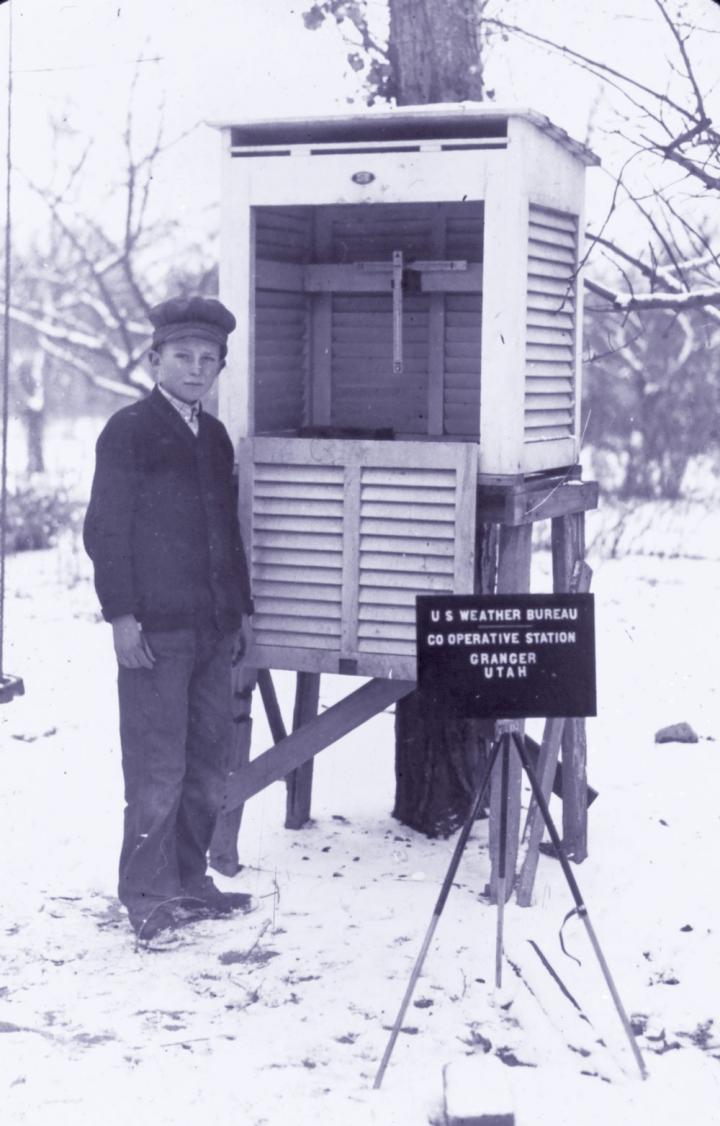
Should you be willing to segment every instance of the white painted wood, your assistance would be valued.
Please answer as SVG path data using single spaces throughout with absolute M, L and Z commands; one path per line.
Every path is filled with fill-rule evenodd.
M 381 270 L 366 270 L 353 263 L 347 265 L 322 263 L 304 265 L 266 261 L 258 263 L 258 284 L 268 288 L 283 288 L 303 290 L 308 293 L 392 293 L 392 275 L 389 260 L 387 274 Z M 421 291 L 429 293 L 464 292 L 480 292 L 482 288 L 482 268 L 480 263 L 469 262 L 465 270 L 447 270 L 419 271 Z
M 466 151 L 462 152 L 442 152 L 359 154 L 319 157 L 258 157 L 248 160 L 229 158 L 246 183 L 246 195 L 250 205 L 334 204 L 462 201 L 466 199 L 483 200 L 488 178 L 502 175 L 498 152 Z M 375 180 L 369 185 L 356 185 L 350 177 L 360 169 L 375 174 Z
M 469 592 L 473 589 L 475 497 L 477 450 L 475 444 L 382 442 L 258 437 L 240 443 L 244 491 L 240 517 L 250 562 L 255 605 L 253 659 L 273 667 L 339 672 L 348 660 L 358 675 L 415 675 L 414 599 L 417 592 Z M 414 513 L 426 518 L 415 522 Z
M 572 345 L 574 369 L 574 388 L 571 406 L 572 422 L 570 435 L 558 441 L 526 440 L 523 457 L 525 473 L 575 463 L 579 452 L 581 395 L 582 283 L 578 274 L 584 218 L 585 165 L 562 144 L 552 137 L 537 130 L 529 121 L 513 117 L 508 127 L 509 145 L 522 148 L 525 189 L 532 204 L 549 209 L 553 212 L 564 212 L 577 217 L 573 262 L 575 271 L 575 282 L 573 288 L 573 309 L 574 317 Z M 548 238 L 554 245 L 553 257 L 560 263 L 567 262 L 562 252 L 572 248 L 572 221 L 556 214 L 547 216 Z M 549 314 L 553 315 L 558 306 L 554 298 L 548 297 L 544 303 Z M 562 293 L 561 280 L 558 285 L 548 284 L 548 292 Z
M 524 413 L 525 461 L 528 467 L 538 469 L 539 443 L 555 439 L 570 439 L 571 449 L 576 450 L 576 386 L 575 373 L 577 329 L 575 318 L 578 281 L 577 215 L 541 207 L 531 201 L 529 211 L 529 263 L 526 322 L 526 367 Z M 543 299 L 540 329 L 537 324 L 539 294 Z M 561 246 L 553 241 L 561 236 Z M 555 301 L 555 309 L 547 308 Z
M 284 643 L 287 638 L 278 638 L 278 645 L 252 643 L 248 652 L 248 662 L 252 667 L 285 669 L 301 671 L 328 672 L 344 672 L 348 674 L 404 680 L 415 680 L 417 674 L 416 659 L 413 646 L 411 650 L 409 643 L 405 643 L 407 652 L 393 653 L 365 652 L 358 656 L 356 665 L 352 670 L 346 666 L 340 666 L 340 659 L 328 653 L 325 640 L 316 646 L 304 648 Z
M 302 293 L 306 287 L 306 267 L 300 263 L 284 262 L 258 259 L 256 265 L 256 284 L 258 288 L 285 290 L 294 290 Z
M 220 297 L 236 315 L 237 327 L 229 337 L 226 367 L 220 375 L 218 396 L 219 414 L 234 444 L 253 432 L 253 389 L 250 374 L 254 369 L 253 344 L 254 302 L 252 228 L 252 216 L 245 178 L 237 172 L 236 163 L 226 157 L 222 164 L 221 247 L 219 282 Z M 222 131 L 221 140 L 224 150 L 229 150 L 230 129 Z
M 533 202 L 543 206 L 577 214 L 584 194 L 585 164 L 579 160 L 562 144 L 546 133 L 539 130 L 529 121 L 514 117 L 510 119 L 508 126 L 508 157 L 513 173 L 517 174 L 525 191 L 532 196 Z M 515 155 L 520 155 L 520 167 L 515 162 Z
M 574 464 L 575 450 L 576 445 L 574 437 L 569 438 L 545 439 L 525 443 L 526 451 L 526 460 L 532 464 L 533 470 L 537 472 L 553 469 L 564 466 L 570 466 Z
M 475 590 L 475 545 L 476 489 L 478 470 L 477 452 L 474 446 L 463 446 L 459 455 L 457 467 L 457 495 L 454 585 L 455 592 L 471 592 Z
M 509 115 L 506 148 L 444 152 L 441 144 L 423 140 L 420 152 L 359 152 L 349 143 L 345 153 L 310 155 L 316 144 L 290 145 L 288 156 L 232 157 L 229 129 L 224 129 L 221 295 L 238 317 L 238 328 L 230 339 L 228 366 L 220 381 L 220 411 L 234 441 L 253 433 L 255 413 L 251 380 L 255 350 L 262 369 L 262 420 L 268 417 L 267 404 L 274 404 L 279 431 L 304 423 L 394 427 L 396 433 L 425 439 L 411 444 L 409 467 L 419 467 L 418 450 L 448 436 L 457 444 L 479 445 L 479 469 L 485 475 L 510 476 L 573 464 L 578 453 L 582 287 L 575 285 L 574 311 L 557 313 L 558 297 L 566 290 L 569 266 L 583 250 L 562 212 L 577 215 L 582 231 L 585 151 L 537 115 L 524 111 Z M 341 284 L 347 297 L 362 289 L 370 299 L 383 283 L 383 275 L 358 271 L 333 249 L 332 236 L 319 247 L 317 216 L 334 214 L 347 229 L 352 254 L 366 236 L 360 204 L 390 204 L 402 208 L 447 205 L 447 243 L 442 257 L 470 260 L 469 270 L 422 274 L 422 287 L 431 303 L 426 321 L 404 325 L 404 378 L 395 386 L 385 375 L 382 309 L 366 322 L 341 309 L 329 325 L 333 295 Z M 323 292 L 327 298 L 306 297 L 307 328 L 300 344 L 289 317 L 262 312 L 263 332 L 254 340 L 252 208 L 291 208 L 272 214 L 261 209 L 263 258 L 257 264 L 257 279 L 268 292 Z M 463 252 L 463 200 L 484 203 L 484 259 L 481 270 Z M 530 232 L 535 244 L 530 270 L 542 265 L 544 289 L 528 329 L 525 316 Z M 298 518 L 268 497 L 257 507 L 256 519 L 286 521 Z M 477 296 L 482 333 L 473 326 L 471 311 L 453 311 L 448 292 L 456 299 Z M 392 237 L 394 220 L 377 214 L 375 244 Z M 310 496 L 300 516 L 328 520 L 330 512 Z M 371 518 L 388 523 L 391 502 L 378 497 Z M 528 232 L 528 205 L 547 209 Z M 371 184 L 354 184 L 351 176 L 360 169 L 375 176 Z M 421 520 L 422 503 L 411 502 L 408 519 Z M 297 402 L 298 364 L 303 363 L 301 408 Z M 575 365 L 575 392 L 568 398 L 567 378 Z M 313 220 L 317 246 L 307 263 Z M 333 355 L 326 351 L 329 327 L 333 337 Z M 414 218 L 410 215 L 405 236 L 411 240 Z M 483 219 L 473 216 L 476 240 Z M 481 336 L 479 371 L 473 363 Z M 333 416 L 333 393 L 340 413 Z
M 479 465 L 481 473 L 516 474 L 524 470 L 522 421 L 524 386 L 525 322 L 524 312 L 527 278 L 528 204 L 522 167 L 523 153 L 518 144 L 509 147 L 504 160 L 504 177 L 491 180 L 485 200 L 485 241 L 483 287 L 483 316 L 481 362 L 482 382 L 480 412 L 480 448 Z
M 573 456 L 573 463 L 579 460 L 583 441 L 582 424 L 583 363 L 584 271 L 584 265 L 588 247 L 585 238 L 585 222 L 586 204 L 583 178 L 578 194 L 577 208 L 578 222 L 578 272 L 576 296 L 576 326 L 574 346 L 575 354 L 575 446 Z
M 361 469 L 360 464 L 350 464 L 345 467 L 344 480 L 343 567 L 341 655 L 345 658 L 353 658 L 357 648 L 358 634 L 358 618 L 360 521 Z

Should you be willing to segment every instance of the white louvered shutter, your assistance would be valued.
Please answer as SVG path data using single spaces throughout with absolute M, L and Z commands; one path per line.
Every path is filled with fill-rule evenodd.
M 576 216 L 530 204 L 527 308 L 526 319 L 526 365 L 524 411 L 525 443 L 571 437 L 574 432 L 575 408 L 575 355 L 577 260 L 578 237 Z
M 261 281 L 255 291 L 255 328 L 254 345 L 255 367 L 255 431 L 260 432 L 298 429 L 304 422 L 307 408 L 307 385 L 308 313 L 306 297 L 301 288 L 279 288 L 277 281 L 272 288 L 265 288 Z M 310 259 L 313 231 L 311 217 L 306 208 L 257 208 L 255 218 L 255 250 L 257 263 L 290 263 L 301 265 Z
M 415 595 L 430 592 L 469 593 L 473 590 L 477 448 L 470 444 L 255 438 L 242 442 L 240 462 L 243 531 L 250 556 L 255 605 L 253 659 L 257 666 L 415 678 Z

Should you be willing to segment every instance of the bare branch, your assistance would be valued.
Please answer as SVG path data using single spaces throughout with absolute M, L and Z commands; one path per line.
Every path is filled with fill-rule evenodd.
M 720 175 L 716 175 L 706 171 L 708 160 L 700 162 L 689 157 L 680 152 L 671 145 L 654 144 L 654 146 L 665 158 L 681 167 L 711 190 L 720 190 Z
M 604 298 L 612 308 L 619 312 L 642 311 L 660 309 L 676 312 L 708 306 L 720 309 L 720 286 L 716 288 L 702 288 L 681 293 L 668 291 L 646 294 L 629 293 L 625 294 L 616 292 L 592 279 L 586 278 L 584 284 L 589 291 Z
M 95 263 L 88 253 L 86 246 L 62 215 L 59 206 L 31 181 L 27 181 L 31 187 L 49 207 L 55 220 L 79 256 L 82 263 L 86 267 L 110 313 L 115 320 L 116 326 L 122 337 L 126 352 L 132 352 L 132 343 L 121 313 L 113 295 L 102 274 L 98 272 Z
M 119 370 L 126 370 L 130 360 L 135 367 L 146 350 L 145 342 L 142 346 L 131 343 L 130 348 L 123 352 L 113 347 L 109 341 L 100 339 L 83 328 L 66 323 L 58 324 L 52 320 L 49 310 L 37 309 L 21 309 L 13 305 L 10 311 L 11 319 L 32 328 L 42 336 L 50 340 L 62 341 L 106 360 Z
M 661 15 L 677 45 L 685 66 L 685 73 L 693 89 L 696 101 L 698 118 L 709 123 L 704 105 L 703 97 L 695 77 L 693 67 L 689 58 L 684 39 L 680 34 L 676 25 L 670 17 L 662 0 L 654 0 L 655 5 Z
M 706 112 L 703 98 L 684 39 L 670 18 L 662 0 L 653 0 L 669 29 L 682 61 L 682 69 L 674 68 L 690 85 L 693 95 L 693 106 L 683 105 L 670 96 L 668 92 L 652 88 L 627 73 L 539 34 L 499 20 L 490 21 L 507 32 L 554 51 L 618 91 L 644 117 L 653 121 L 665 136 L 657 138 L 647 134 L 642 137 L 649 151 L 676 165 L 711 190 L 720 190 L 720 175 L 715 169 L 720 143 L 720 137 Z M 668 109 L 679 115 L 682 126 L 672 125 L 667 119 Z M 696 152 L 687 151 L 694 146 Z M 638 141 L 632 140 L 639 149 Z
M 600 245 L 608 249 L 615 255 L 634 267 L 652 282 L 657 281 L 657 272 L 650 267 L 634 254 L 617 245 L 616 243 L 604 236 L 595 234 L 588 230 L 585 236 L 595 244 Z
M 583 363 L 588 364 L 597 363 L 603 360 L 610 358 L 623 352 L 634 344 L 644 336 L 645 330 L 643 326 L 632 338 L 624 340 L 620 345 L 614 346 L 601 353 L 592 353 L 583 357 Z
M 500 20 L 489 18 L 486 22 L 508 32 L 550 48 L 584 69 L 590 70 L 598 76 L 616 79 L 638 91 L 647 94 L 660 105 L 667 105 L 674 109 L 683 117 L 693 119 L 687 108 L 677 103 L 666 94 L 658 91 L 607 64 L 594 59 L 546 37 Z M 624 93 L 623 87 L 616 87 Z M 645 106 L 645 112 L 650 112 Z
M 70 350 L 63 348 L 46 338 L 43 342 L 44 349 L 48 354 L 85 378 L 93 385 L 103 390 L 118 394 L 133 400 L 139 399 L 143 394 L 145 389 L 143 385 L 134 386 L 125 382 L 96 374 L 92 366 L 84 361 L 75 353 Z

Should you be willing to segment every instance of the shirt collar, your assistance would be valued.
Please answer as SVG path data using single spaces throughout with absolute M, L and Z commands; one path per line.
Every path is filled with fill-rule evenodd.
M 200 413 L 202 408 L 199 400 L 192 403 L 188 403 L 176 397 L 164 387 L 158 383 L 158 390 L 177 411 L 186 422 L 191 425 L 197 422 Z

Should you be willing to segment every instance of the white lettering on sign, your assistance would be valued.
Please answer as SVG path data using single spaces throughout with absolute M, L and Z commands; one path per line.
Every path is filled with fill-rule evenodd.
M 463 713 L 492 716 L 530 714 L 572 715 L 595 714 L 592 596 L 510 594 L 506 596 L 453 596 L 449 605 L 437 600 L 425 612 L 423 602 L 418 602 L 418 662 L 421 687 L 427 689 L 436 707 L 459 707 Z
M 520 644 L 520 636 L 518 632 L 493 632 L 482 633 L 451 633 L 447 635 L 448 645 L 515 645 Z
M 485 609 L 470 608 L 466 609 L 459 609 L 458 614 L 461 621 L 466 622 L 477 622 L 484 623 L 521 621 L 521 611 L 517 608 L 491 608 Z
M 578 620 L 578 610 L 574 607 L 546 607 L 522 609 L 513 607 L 485 609 L 470 608 L 443 611 L 433 610 L 430 615 L 432 622 L 445 625 L 463 622 L 494 623 L 519 622 L 522 629 L 490 629 L 466 631 L 426 633 L 426 642 L 429 647 L 469 648 L 468 663 L 483 673 L 484 679 L 527 679 L 529 666 L 538 666 L 538 654 L 535 647 L 577 644 L 576 630 L 532 630 L 527 627 L 532 623 Z M 530 649 L 514 648 L 522 646 L 534 647 Z
M 578 612 L 577 608 L 565 607 L 543 607 L 539 608 L 527 608 L 527 621 L 543 621 L 554 620 L 552 621 L 567 620 L 576 621 L 578 618 Z
M 486 667 L 482 669 L 485 679 L 491 679 L 495 678 L 500 679 L 527 679 L 527 667 L 514 668 L 511 666 L 505 667 L 490 668 Z
M 577 639 L 575 631 L 552 631 L 550 632 L 526 632 L 524 636 L 524 643 L 529 645 L 558 644 L 575 644 Z
M 493 679 L 496 675 L 498 679 L 527 678 L 527 666 L 537 664 L 537 654 L 533 652 L 500 651 L 491 653 L 483 652 L 472 652 L 469 656 L 469 663 L 474 666 L 481 666 L 485 679 Z

